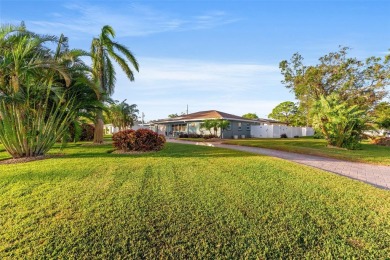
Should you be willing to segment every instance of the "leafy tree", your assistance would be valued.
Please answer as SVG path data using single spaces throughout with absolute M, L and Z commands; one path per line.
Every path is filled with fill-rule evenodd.
M 319 101 L 314 104 L 313 112 L 313 126 L 323 134 L 329 145 L 351 149 L 359 148 L 359 144 L 361 132 L 367 128 L 367 123 L 369 119 L 364 110 L 359 109 L 358 105 L 351 106 L 345 101 L 340 103 L 340 97 L 336 94 L 332 94 L 326 97 L 321 96 Z
M 259 119 L 259 118 L 256 113 L 247 113 L 241 116 L 244 118 L 251 119 L 253 120 L 258 119 Z
M 307 66 L 303 64 L 303 57 L 298 53 L 294 54 L 290 61 L 285 60 L 280 63 L 281 72 L 284 77 L 283 84 L 293 92 L 300 103 L 303 113 L 309 115 L 310 110 L 317 101 L 334 93 L 338 93 L 341 102 L 345 102 L 349 106 L 357 105 L 361 109 L 368 111 L 373 105 L 383 99 L 386 94 L 386 86 L 388 86 L 390 79 L 390 58 L 389 56 L 382 60 L 381 58 L 371 57 L 363 61 L 353 58 L 347 57 L 349 48 L 345 47 L 341 47 L 337 52 L 332 52 L 320 58 L 318 65 Z
M 208 120 L 204 120 L 204 121 L 200 126 L 205 129 L 211 132 L 209 133 L 212 134 L 211 130 L 213 129 L 215 137 L 217 134 L 219 128 L 220 130 L 220 137 L 222 137 L 222 134 L 223 130 L 227 129 L 227 128 L 229 125 L 230 124 L 228 120 L 220 119 L 206 119 Z
M 298 108 L 294 102 L 289 101 L 285 101 L 276 106 L 268 116 L 270 118 L 284 122 L 288 125 L 290 125 L 295 121 L 293 120 L 297 118 Z
M 379 128 L 390 129 L 390 103 L 388 102 L 381 102 L 375 107 L 373 112 L 374 122 L 377 124 Z
M 137 119 L 139 111 L 137 108 L 137 105 L 134 104 L 130 105 L 125 102 L 127 100 L 125 100 L 121 102 L 116 101 L 109 106 L 108 115 L 109 118 L 114 127 L 118 127 L 120 131 L 124 130 L 129 127 L 132 127 Z
M 201 124 L 200 127 L 205 129 L 209 131 L 210 133 L 211 134 L 212 134 L 211 129 L 215 130 L 214 131 L 214 134 L 215 136 L 218 128 L 218 121 L 214 119 L 208 119 L 204 120 Z
M 88 80 L 85 74 L 86 67 L 79 57 L 85 53 L 81 51 L 68 49 L 66 37 L 44 36 L 35 34 L 26 30 L 24 24 L 18 26 L 8 25 L 0 26 L 0 140 L 8 152 L 15 158 L 36 156 L 45 154 L 64 134 L 69 124 L 75 117 L 77 111 L 82 107 L 83 103 L 79 98 L 80 92 L 78 86 L 84 80 Z M 57 44 L 56 50 L 52 50 L 47 47 L 47 43 L 53 43 Z
M 178 117 L 180 116 L 176 113 L 174 114 L 172 114 L 168 115 L 168 118 L 173 118 Z
M 223 131 L 227 129 L 230 124 L 231 123 L 227 120 L 222 119 L 218 120 L 218 127 L 219 127 L 221 131 L 220 132 L 220 136 L 222 139 L 223 135 Z
M 92 67 L 94 79 L 97 83 L 98 89 L 97 95 L 99 100 L 103 102 L 105 98 L 110 96 L 114 93 L 114 89 L 116 80 L 115 75 L 116 75 L 112 60 L 114 60 L 121 68 L 123 70 L 130 81 L 134 81 L 134 75 L 129 65 L 131 64 L 137 72 L 140 69 L 137 61 L 131 52 L 127 47 L 116 42 L 111 38 L 115 38 L 115 32 L 113 28 L 107 25 L 105 25 L 102 29 L 101 33 L 98 38 L 93 38 L 91 46 Z M 95 124 L 94 143 L 103 143 L 103 112 L 100 110 L 96 112 Z

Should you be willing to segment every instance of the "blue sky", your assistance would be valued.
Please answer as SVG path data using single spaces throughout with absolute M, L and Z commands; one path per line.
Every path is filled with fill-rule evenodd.
M 238 115 L 253 111 L 261 117 L 266 117 L 278 103 L 288 100 L 294 101 L 294 96 L 281 83 L 282 78 L 278 65 L 281 60 L 288 59 L 296 52 L 302 53 L 307 64 L 314 64 L 319 57 L 331 51 L 336 51 L 339 45 L 352 47 L 350 55 L 362 59 L 372 56 L 384 56 L 390 47 L 390 21 L 389 17 L 390 1 L 296 1 L 292 0 L 276 1 L 186 1 L 82 1 L 38 1 L 0 0 L 0 23 L 17 23 L 24 21 L 29 29 L 41 33 L 58 35 L 63 33 L 70 38 L 70 47 L 75 48 L 89 49 L 92 37 L 97 36 L 102 26 L 108 24 L 116 30 L 117 35 L 116 40 L 130 48 L 140 63 L 140 72 L 135 75 L 135 82 L 128 82 L 118 68 L 116 90 L 113 98 L 121 101 L 125 99 L 131 104 L 135 103 L 144 114 L 146 120 L 165 118 L 168 114 L 184 112 L 188 103 L 189 112 L 214 109 Z

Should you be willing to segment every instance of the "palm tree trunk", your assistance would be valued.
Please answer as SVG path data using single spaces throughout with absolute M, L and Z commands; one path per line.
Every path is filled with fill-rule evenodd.
M 95 118 L 95 122 L 94 139 L 94 143 L 103 143 L 103 139 L 104 135 L 103 131 L 104 129 L 103 115 L 102 111 L 98 111 Z

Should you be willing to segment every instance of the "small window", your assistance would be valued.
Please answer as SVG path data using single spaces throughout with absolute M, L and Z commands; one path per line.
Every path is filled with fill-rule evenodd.
M 242 129 L 242 123 L 240 121 L 238 124 L 238 130 L 241 131 Z
M 229 121 L 228 127 L 227 125 L 226 130 L 230 131 L 231 129 L 231 123 Z
M 250 131 L 250 123 L 247 123 L 247 128 L 246 126 L 247 131 Z

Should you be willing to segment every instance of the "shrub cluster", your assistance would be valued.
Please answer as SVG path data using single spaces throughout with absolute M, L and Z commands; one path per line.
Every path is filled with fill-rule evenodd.
M 211 134 L 207 135 L 195 134 L 189 134 L 181 133 L 179 136 L 179 138 L 202 138 L 207 139 L 218 138 L 218 136 L 216 135 Z
M 284 133 L 279 136 L 282 138 L 288 138 L 287 134 Z
M 139 129 L 135 131 L 133 130 L 125 130 L 114 134 L 112 138 L 114 147 L 123 151 L 157 151 L 162 149 L 166 141 L 164 135 L 159 135 L 151 130 L 147 129 Z

